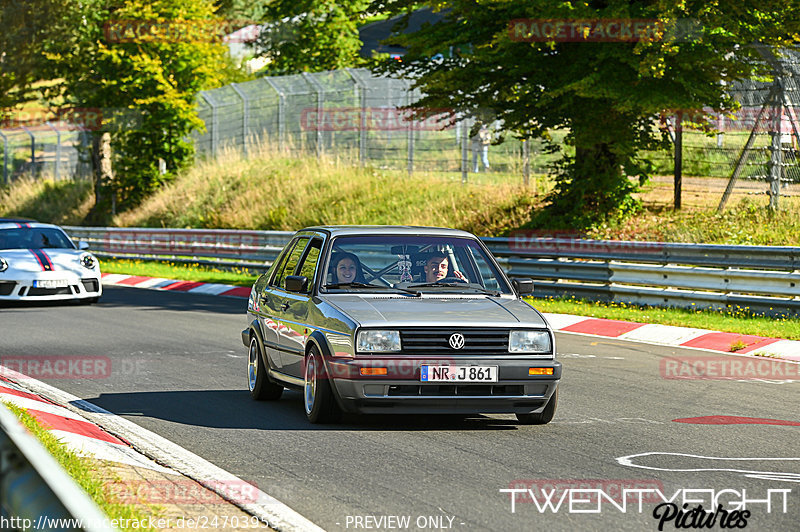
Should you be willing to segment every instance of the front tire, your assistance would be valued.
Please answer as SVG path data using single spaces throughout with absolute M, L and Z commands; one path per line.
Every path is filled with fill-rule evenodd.
M 283 391 L 283 387 L 270 381 L 261 354 L 261 349 L 258 341 L 255 335 L 251 335 L 249 350 L 248 375 L 248 386 L 251 397 L 255 400 L 276 400 L 280 398 Z
M 305 360 L 304 383 L 304 409 L 308 420 L 312 423 L 332 423 L 338 421 L 341 416 L 341 412 L 336 402 L 328 376 L 321 356 L 316 346 L 312 346 Z
M 539 413 L 515 414 L 520 424 L 531 425 L 541 425 L 549 423 L 553 419 L 557 404 L 558 394 L 558 389 L 556 389 L 544 409 Z

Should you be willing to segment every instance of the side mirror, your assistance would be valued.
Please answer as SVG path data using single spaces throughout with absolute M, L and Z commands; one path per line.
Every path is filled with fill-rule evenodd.
M 304 293 L 308 291 L 308 278 L 305 276 L 296 276 L 292 275 L 285 278 L 285 288 L 287 291 L 294 292 Z
M 78 242 L 78 249 L 81 250 L 88 250 L 89 248 L 89 243 L 81 240 L 81 241 Z
M 533 279 L 527 278 L 512 278 L 512 284 L 517 294 L 521 296 L 533 293 L 534 289 L 534 284 Z

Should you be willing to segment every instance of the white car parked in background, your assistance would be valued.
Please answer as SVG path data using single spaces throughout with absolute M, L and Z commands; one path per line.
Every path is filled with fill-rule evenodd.
M 41 301 L 56 300 L 77 300 L 88 303 L 95 303 L 102 294 L 101 275 L 97 258 L 87 251 L 88 244 L 80 241 L 77 246 L 59 226 L 20 219 L 0 219 L 0 301 L 13 300 Z

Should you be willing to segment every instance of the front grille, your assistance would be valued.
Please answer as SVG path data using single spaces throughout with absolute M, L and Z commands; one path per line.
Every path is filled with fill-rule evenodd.
M 6 296 L 10 295 L 13 291 L 17 283 L 13 281 L 0 281 L 0 296 Z
M 70 287 L 62 287 L 58 288 L 30 288 L 27 293 L 27 296 L 48 296 L 55 295 L 72 294 Z
M 86 292 L 97 292 L 99 289 L 99 283 L 97 279 L 82 279 L 81 282 L 83 285 Z
M 508 355 L 509 328 L 469 328 L 447 327 L 431 327 L 429 328 L 406 328 L 400 330 L 402 348 L 404 353 L 427 355 L 431 354 L 462 355 Z M 450 336 L 455 333 L 460 333 L 465 337 L 464 346 L 460 349 L 453 349 L 448 343 Z
M 459 385 L 443 384 L 441 385 L 426 384 L 424 385 L 395 385 L 389 386 L 388 396 L 403 396 L 407 397 L 420 396 L 448 396 L 446 397 L 459 396 L 465 397 L 474 396 L 520 396 L 524 395 L 524 385 L 518 385 L 463 384 Z

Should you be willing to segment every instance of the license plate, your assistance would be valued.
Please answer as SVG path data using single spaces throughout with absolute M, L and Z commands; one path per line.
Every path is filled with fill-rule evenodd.
M 37 288 L 47 288 L 49 289 L 67 287 L 69 283 L 65 280 L 33 280 L 33 286 Z
M 497 382 L 498 378 L 498 366 L 445 366 L 423 365 L 421 368 L 421 381 L 426 382 Z

